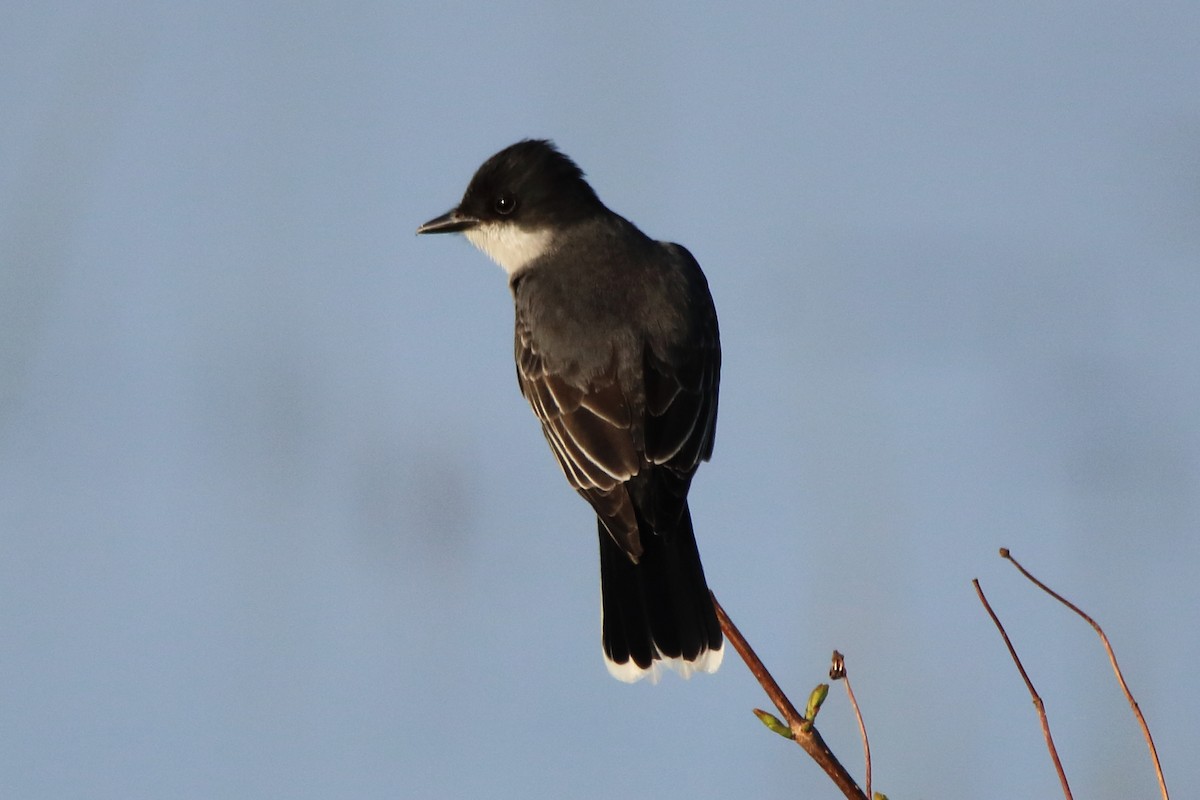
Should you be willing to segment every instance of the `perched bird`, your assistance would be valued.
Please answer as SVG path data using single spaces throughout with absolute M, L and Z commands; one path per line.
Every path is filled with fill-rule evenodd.
M 655 241 L 600 202 L 578 166 L 547 140 L 523 140 L 493 155 L 477 170 L 457 208 L 418 227 L 419 234 L 460 232 L 507 271 L 515 306 L 515 355 L 519 385 L 568 481 L 591 505 L 598 517 L 602 594 L 602 644 L 607 667 L 614 677 L 630 683 L 648 675 L 654 680 L 663 661 L 687 677 L 693 670 L 715 672 L 723 656 L 722 636 L 697 549 L 687 497 L 693 474 L 713 451 L 721 357 L 717 318 L 705 277 L 693 256 L 679 244 Z

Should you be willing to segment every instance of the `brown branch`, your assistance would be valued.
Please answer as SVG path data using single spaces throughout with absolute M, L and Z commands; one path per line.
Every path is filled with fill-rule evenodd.
M 795 708 L 729 617 L 713 594 L 712 598 L 722 631 L 781 714 L 791 731 L 792 737 L 831 779 L 849 800 L 867 800 L 867 796 L 863 793 L 847 770 L 841 765 L 818 732 Z
M 1016 652 L 1002 624 L 988 602 L 982 590 L 978 579 L 973 579 L 972 582 L 979 598 L 1000 633 L 1017 668 L 1028 689 L 1038 713 L 1044 737 L 1060 781 L 1064 795 L 1069 800 L 1073 798 L 1068 782 L 1052 738 L 1043 701 L 1037 693 Z
M 857 720 L 863 745 L 865 764 L 865 793 L 868 798 L 873 797 L 872 790 L 872 762 L 867 734 L 862 716 L 850 683 L 843 655 L 835 649 L 832 656 L 832 664 L 829 672 L 831 680 L 841 680 L 844 684 L 853 710 Z
M 1000 555 L 1011 562 L 1028 580 L 1083 618 L 1099 635 L 1119 684 L 1139 724 L 1150 752 L 1163 800 L 1169 800 L 1169 795 L 1155 745 L 1146 721 L 1125 680 L 1107 636 L 1099 625 L 1088 614 L 1040 581 L 1024 568 L 1011 554 L 1007 548 L 1000 548 Z

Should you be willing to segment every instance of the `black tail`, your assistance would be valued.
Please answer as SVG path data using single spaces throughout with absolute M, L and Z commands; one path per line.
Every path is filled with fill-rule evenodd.
M 641 536 L 643 554 L 636 565 L 615 542 L 601 523 L 599 527 L 601 572 L 603 649 L 609 671 L 617 678 L 630 683 L 648 675 L 657 680 L 658 661 L 666 661 L 686 677 L 694 670 L 714 672 L 721 662 L 723 640 L 698 553 L 689 512 L 685 506 L 676 530 L 662 534 L 645 532 Z

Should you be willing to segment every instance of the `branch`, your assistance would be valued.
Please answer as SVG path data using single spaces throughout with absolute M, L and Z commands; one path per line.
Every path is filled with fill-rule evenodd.
M 828 747 L 814 726 L 798 712 L 729 617 L 714 595 L 712 599 L 722 631 L 783 717 L 791 733 L 791 737 L 822 769 L 849 800 L 867 800 L 867 797 Z
M 1000 548 L 1000 555 L 1009 561 L 1030 581 L 1081 617 L 1097 632 L 1103 644 L 1118 682 L 1139 724 L 1150 752 L 1163 800 L 1170 800 L 1158 755 L 1150 731 L 1137 703 L 1131 693 L 1120 669 L 1114 652 L 1104 631 L 1088 614 L 1047 586 L 1026 570 L 1011 554 L 1007 548 Z
M 846 671 L 844 657 L 839 651 L 835 650 L 832 656 L 832 664 L 830 670 L 830 678 L 835 681 L 840 680 L 844 683 L 851 705 L 856 717 L 860 731 L 864 751 L 865 767 L 865 792 L 868 797 L 873 797 L 872 790 L 872 763 L 869 744 L 864 722 Z
M 1064 795 L 1069 800 L 1073 798 L 1067 779 L 1052 738 L 1043 702 L 1036 691 L 1023 666 L 1002 624 L 988 602 L 982 590 L 978 579 L 973 579 L 972 583 L 981 602 L 999 631 L 1027 687 L 1038 713 L 1044 737 L 1060 781 Z

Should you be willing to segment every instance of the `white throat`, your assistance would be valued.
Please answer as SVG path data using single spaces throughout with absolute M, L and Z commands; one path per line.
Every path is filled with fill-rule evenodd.
M 549 229 L 533 230 L 524 230 L 513 224 L 486 222 L 463 232 L 467 239 L 501 266 L 510 276 L 520 271 L 536 259 L 549 252 L 551 248 L 552 233 Z

